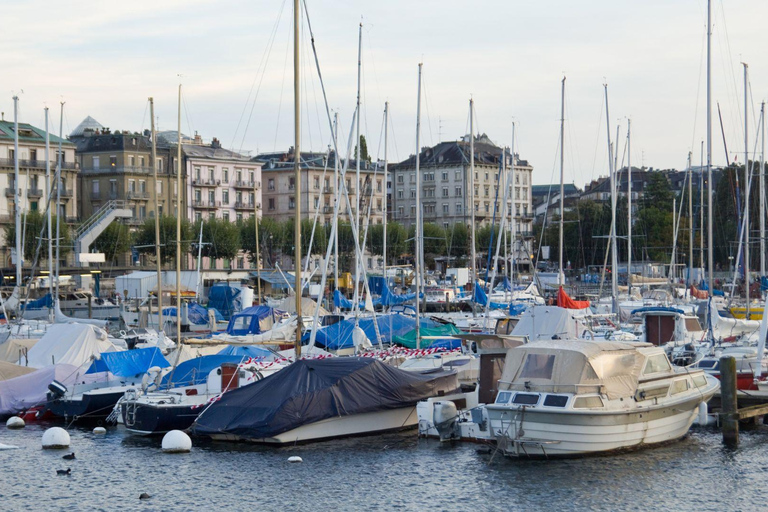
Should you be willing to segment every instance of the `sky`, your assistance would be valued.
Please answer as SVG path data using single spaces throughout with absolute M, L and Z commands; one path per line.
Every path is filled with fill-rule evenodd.
M 418 64 L 423 62 L 421 147 L 457 139 L 469 132 L 468 99 L 475 99 L 476 129 L 500 145 L 511 146 L 514 123 L 515 151 L 534 167 L 534 183 L 558 183 L 561 80 L 566 76 L 565 181 L 581 187 L 609 171 L 603 83 L 608 85 L 610 133 L 625 164 L 627 120 L 632 119 L 631 164 L 659 168 L 685 168 L 689 150 L 698 165 L 705 128 L 706 0 L 587 0 L 385 1 L 306 1 L 330 109 L 340 115 L 339 144 L 344 153 L 356 103 L 358 28 L 362 21 L 361 129 L 372 157 L 384 158 L 382 125 L 384 101 L 391 103 L 387 159 L 400 162 L 415 152 Z M 154 96 L 158 130 L 176 130 L 178 84 L 182 84 L 182 132 L 218 139 L 229 149 L 257 152 L 285 151 L 293 142 L 292 2 L 281 0 L 178 0 L 124 2 L 0 0 L 4 21 L 0 39 L 5 61 L 0 76 L 0 112 L 12 120 L 14 93 L 20 97 L 20 121 L 43 126 L 43 107 L 51 107 L 51 123 L 58 132 L 60 101 L 65 101 L 64 134 L 71 132 L 88 114 L 110 129 L 141 131 L 150 127 L 147 97 Z M 767 97 L 768 70 L 757 60 L 768 39 L 760 21 L 768 19 L 768 3 L 763 0 L 712 0 L 713 163 L 726 163 L 716 104 L 720 104 L 730 160 L 744 160 L 743 62 L 750 64 L 748 129 L 750 152 L 761 149 L 754 143 L 761 102 Z M 332 138 L 308 33 L 307 17 L 302 15 L 302 150 L 325 151 Z

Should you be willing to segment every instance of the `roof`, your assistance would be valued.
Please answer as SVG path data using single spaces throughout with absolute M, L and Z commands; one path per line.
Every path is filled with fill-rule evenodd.
M 544 184 L 542 185 L 532 185 L 531 190 L 531 195 L 534 196 L 546 195 L 550 193 L 554 194 L 558 194 L 560 189 L 560 184 Z M 578 188 L 573 184 L 563 184 L 564 193 L 567 195 L 576 193 L 580 192 Z
M 246 163 L 251 162 L 248 157 L 232 151 L 218 147 L 213 147 L 209 145 L 182 144 L 183 153 L 188 157 L 193 158 L 200 158 L 222 160 L 237 160 Z
M 293 148 L 289 148 L 288 152 L 277 152 L 260 154 L 253 158 L 253 161 L 264 163 L 263 171 L 277 171 L 292 170 L 294 167 L 294 155 Z M 334 168 L 336 159 L 336 154 L 333 150 L 329 152 L 302 152 L 300 162 L 302 169 L 323 169 L 327 166 L 330 170 Z M 373 170 L 377 164 L 367 161 L 361 160 L 361 170 Z M 349 162 L 350 169 L 357 163 L 353 157 Z M 345 159 L 339 159 L 340 165 L 343 165 Z
M 274 287 L 284 288 L 288 288 L 288 284 L 286 283 L 286 279 L 292 283 L 295 281 L 295 275 L 289 272 L 282 272 L 274 270 L 260 270 L 259 274 L 255 271 L 251 271 L 250 275 L 255 278 L 260 275 L 261 280 L 268 282 Z
M 101 130 L 105 127 L 102 125 L 91 116 L 87 116 L 69 135 L 71 137 L 76 137 L 83 136 L 86 131 L 94 131 Z
M 45 144 L 45 130 L 31 125 L 27 123 L 19 123 L 19 143 L 32 143 Z M 0 121 L 0 141 L 13 141 L 15 137 L 14 121 Z M 50 144 L 52 145 L 61 143 L 72 148 L 73 143 L 65 139 L 60 138 L 52 133 L 49 133 Z
M 151 141 L 149 137 L 136 133 L 120 133 L 115 132 L 96 134 L 85 137 L 76 137 L 73 142 L 77 145 L 77 150 L 79 153 L 88 152 L 118 152 L 128 150 L 148 153 L 151 152 Z
M 420 167 L 440 166 L 458 166 L 470 163 L 470 140 L 461 140 L 442 142 L 432 147 L 422 148 L 420 155 Z M 501 159 L 502 148 L 495 145 L 485 134 L 475 138 L 474 148 L 475 154 L 475 165 L 491 165 L 498 166 Z M 391 166 L 393 169 L 415 167 L 416 155 L 412 155 L 407 159 Z M 515 166 L 529 166 L 528 162 L 518 158 Z M 507 148 L 508 165 L 512 163 Z

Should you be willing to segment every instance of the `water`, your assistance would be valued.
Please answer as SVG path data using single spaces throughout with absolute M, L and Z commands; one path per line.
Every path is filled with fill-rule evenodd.
M 322 511 L 327 510 L 527 510 L 753 510 L 765 507 L 768 497 L 765 480 L 768 469 L 768 427 L 742 433 L 741 447 L 734 451 L 722 447 L 718 430 L 695 430 L 683 441 L 658 448 L 611 456 L 551 461 L 521 461 L 508 459 L 477 453 L 478 444 L 445 444 L 417 438 L 415 431 L 365 438 L 355 438 L 280 449 L 243 444 L 217 443 L 194 438 L 192 453 L 171 455 L 160 452 L 160 440 L 130 436 L 121 428 L 110 428 L 106 436 L 95 436 L 87 429 L 71 428 L 71 449 L 77 458 L 71 462 L 60 458 L 70 450 L 41 450 L 41 439 L 45 426 L 32 425 L 18 432 L 0 427 L 0 443 L 20 446 L 17 450 L 0 451 L 0 509 L 5 510 L 193 510 L 240 509 Z M 56 469 L 72 468 L 72 476 L 56 476 Z M 294 454 L 305 459 L 301 465 L 286 462 Z M 144 491 L 152 496 L 150 500 L 138 501 Z

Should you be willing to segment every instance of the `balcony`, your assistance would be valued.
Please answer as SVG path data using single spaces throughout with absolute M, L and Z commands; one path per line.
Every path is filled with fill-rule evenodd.
M 533 220 L 534 218 L 534 214 L 525 212 L 523 213 L 517 212 L 515 217 L 524 220 Z
M 323 213 L 329 214 L 334 212 L 334 207 L 332 206 L 327 205 L 323 207 Z
M 19 168 L 45 169 L 46 165 L 45 160 L 35 160 L 19 159 Z M 13 158 L 0 158 L 0 167 L 14 167 L 15 163 Z M 77 168 L 76 162 L 62 162 L 62 169 L 69 170 L 73 170 Z M 51 160 L 51 169 L 55 169 L 57 164 L 56 160 Z
M 201 179 L 197 179 L 192 181 L 192 186 L 209 187 L 213 187 L 220 186 L 221 184 L 221 180 Z
M 61 198 L 69 198 L 73 197 L 73 190 L 71 189 L 59 189 L 58 191 Z M 94 195 L 98 195 L 98 192 L 97 194 Z
M 148 200 L 150 196 L 149 192 L 135 191 L 129 191 L 127 194 L 127 200 Z
M 251 190 L 255 188 L 256 188 L 256 183 L 253 181 L 248 181 L 239 180 L 235 181 L 234 186 L 237 189 L 247 189 Z
M 213 209 L 217 208 L 221 206 L 221 201 L 210 201 L 196 200 L 192 202 L 192 208 L 203 209 Z
M 14 188 L 7 188 L 6 187 L 5 192 L 6 197 L 14 197 L 16 192 Z
M 327 186 L 323 188 L 323 193 L 331 194 L 334 193 L 334 188 L 331 186 Z
M 140 166 L 108 166 L 103 168 L 96 168 L 82 169 L 81 171 L 85 174 L 137 174 L 150 176 L 154 174 L 154 170 L 152 167 Z M 158 174 L 162 174 L 164 173 L 158 169 Z M 167 170 L 164 174 L 168 174 Z
M 34 188 L 36 189 L 28 189 L 27 193 L 27 197 L 30 198 L 41 198 L 44 192 L 40 189 Z
M 251 210 L 255 208 L 255 207 L 254 203 L 248 202 L 235 202 L 234 206 L 236 210 Z
M 79 222 L 79 218 L 76 216 L 66 216 L 66 223 L 70 224 L 74 224 Z

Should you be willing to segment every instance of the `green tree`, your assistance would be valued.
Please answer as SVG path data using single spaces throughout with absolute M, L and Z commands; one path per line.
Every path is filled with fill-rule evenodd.
M 177 217 L 165 216 L 160 216 L 160 235 L 161 255 L 162 263 L 166 264 L 175 261 L 176 257 L 177 223 Z M 135 234 L 134 243 L 139 253 L 150 255 L 152 258 L 155 254 L 155 218 L 147 218 Z M 185 218 L 181 218 L 181 251 L 182 255 L 189 251 L 190 241 L 194 235 L 191 230 L 190 223 Z
M 476 238 L 475 242 L 476 246 L 476 250 L 480 252 L 487 253 L 489 246 L 491 238 L 491 234 L 493 231 L 493 236 L 494 244 L 497 239 L 499 231 L 498 226 L 493 227 L 493 228 L 489 225 L 485 225 L 476 230 L 475 234 Z
M 131 234 L 127 226 L 119 222 L 112 222 L 96 239 L 91 245 L 92 249 L 105 254 L 105 261 L 114 263 L 117 257 L 130 251 L 131 243 Z
M 33 262 L 38 243 L 40 243 L 40 254 L 39 261 L 48 257 L 47 231 L 47 226 L 46 217 L 40 211 L 31 211 L 22 215 L 22 222 L 26 227 L 26 231 L 22 228 L 22 233 L 27 235 L 23 241 L 23 252 L 24 260 L 28 262 Z M 68 225 L 63 221 L 60 226 L 60 254 L 63 258 L 71 249 L 72 243 L 70 238 Z M 10 247 L 15 247 L 15 225 L 12 224 L 6 228 L 6 234 L 5 238 L 6 244 Z M 55 239 L 56 234 L 56 228 L 57 216 L 52 215 L 52 235 Z M 54 252 L 55 250 L 55 240 L 54 241 Z
M 444 229 L 439 225 L 432 223 L 424 223 L 423 228 L 424 255 L 445 256 L 446 254 L 446 234 Z
M 234 259 L 237 255 L 241 247 L 241 231 L 239 226 L 223 219 L 213 218 L 202 221 L 202 238 L 203 244 L 200 252 L 201 256 L 216 259 Z M 201 223 L 199 222 L 194 225 L 192 233 L 200 233 Z M 191 252 L 196 255 L 198 251 L 197 242 L 190 245 Z
M 446 233 L 447 238 L 448 250 L 450 256 L 456 257 L 462 260 L 468 256 L 469 252 L 469 230 L 465 224 L 461 223 L 455 223 Z
M 359 144 L 361 151 L 360 158 L 361 162 L 370 162 L 371 160 L 368 152 L 367 143 L 366 139 L 364 135 L 360 135 L 360 144 Z M 353 157 L 356 161 L 357 157 L 358 146 L 355 146 Z
M 653 172 L 649 174 L 648 181 L 644 188 L 643 197 L 643 204 L 651 206 L 663 211 L 671 211 L 675 195 L 672 190 L 671 185 L 665 174 L 661 172 Z
M 325 253 L 327 247 L 326 243 L 327 237 L 325 228 L 320 223 L 317 226 L 313 240 L 312 237 L 313 219 L 303 219 L 301 223 L 301 249 L 302 259 L 308 255 Z M 285 232 L 286 249 L 288 250 L 290 255 L 294 255 L 295 245 L 295 225 L 293 220 L 288 220 L 284 226 Z M 312 245 L 311 251 L 309 245 L 312 238 Z
M 273 268 L 280 255 L 284 253 L 284 248 L 285 232 L 283 224 L 271 218 L 266 217 L 260 220 L 259 229 L 259 240 L 261 251 L 262 262 L 266 267 Z M 251 230 L 246 227 L 242 227 L 247 224 L 244 222 L 241 228 L 241 233 L 250 231 L 252 237 L 256 237 L 251 223 Z M 253 261 L 254 253 L 251 248 L 251 261 Z M 251 246 L 253 249 L 253 238 L 251 238 Z

